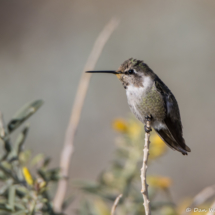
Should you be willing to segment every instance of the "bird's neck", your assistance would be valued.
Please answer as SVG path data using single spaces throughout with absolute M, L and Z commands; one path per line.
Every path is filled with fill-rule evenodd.
M 145 76 L 147 77 L 143 77 L 142 82 L 143 83 L 139 86 L 137 86 L 133 84 L 132 83 L 127 86 L 126 91 L 127 96 L 132 96 L 141 97 L 145 95 L 143 94 L 145 94 L 151 89 L 154 82 L 152 78 L 149 76 Z

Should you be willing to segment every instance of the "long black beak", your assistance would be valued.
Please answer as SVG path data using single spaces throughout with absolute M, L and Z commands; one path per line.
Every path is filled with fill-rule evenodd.
M 118 72 L 114 71 L 86 71 L 86 73 L 105 73 L 116 74 L 120 74 Z

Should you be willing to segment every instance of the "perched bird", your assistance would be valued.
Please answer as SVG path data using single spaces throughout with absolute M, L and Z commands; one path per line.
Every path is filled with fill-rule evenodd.
M 146 125 L 146 121 L 149 120 L 151 121 L 151 125 L 158 134 L 169 147 L 180 152 L 184 155 L 187 155 L 187 152 L 191 152 L 190 148 L 186 145 L 183 136 L 182 130 L 182 126 L 179 109 L 177 102 L 174 96 L 167 86 L 163 83 L 159 77 L 142 61 L 130 58 L 121 65 L 118 70 L 114 71 L 87 71 L 87 73 L 110 73 L 115 74 L 122 83 L 126 91 L 127 98 L 129 107 L 133 113 L 140 121 Z M 150 133 L 146 126 L 145 127 L 145 131 Z

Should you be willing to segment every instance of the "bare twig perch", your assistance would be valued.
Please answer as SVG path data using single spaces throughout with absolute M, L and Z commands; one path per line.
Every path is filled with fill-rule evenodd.
M 56 194 L 53 202 L 54 210 L 59 213 L 62 209 L 62 205 L 66 194 L 67 188 L 67 180 L 68 180 L 70 160 L 73 152 L 73 147 L 74 137 L 76 132 L 80 117 L 83 105 L 91 75 L 89 74 L 85 74 L 85 71 L 89 70 L 93 70 L 100 55 L 104 46 L 112 33 L 115 30 L 119 23 L 118 19 L 111 19 L 111 21 L 105 26 L 103 30 L 98 37 L 95 43 L 84 68 L 83 73 L 80 80 L 77 92 L 72 111 L 68 127 L 66 132 L 63 150 L 62 150 L 60 163 L 61 175 L 62 179 L 59 182 Z
M 121 199 L 122 195 L 121 193 L 115 200 L 111 210 L 111 215 L 114 215 L 115 211 L 120 199 Z
M 145 208 L 145 214 L 147 215 L 151 215 L 151 211 L 149 198 L 148 193 L 148 185 L 146 181 L 146 178 L 147 166 L 148 168 L 147 164 L 149 153 L 149 149 L 150 139 L 149 141 L 150 136 L 150 132 L 146 132 L 145 133 L 145 143 L 143 151 L 143 162 L 141 170 L 141 177 L 142 187 L 141 192 L 143 196 L 144 203 L 143 204 Z M 150 131 L 151 129 L 151 121 L 149 120 L 147 120 L 146 124 L 146 128 Z

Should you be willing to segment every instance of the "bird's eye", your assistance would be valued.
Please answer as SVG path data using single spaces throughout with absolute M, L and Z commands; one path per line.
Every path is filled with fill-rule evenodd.
M 128 71 L 128 74 L 133 74 L 134 72 L 134 70 L 132 69 Z

